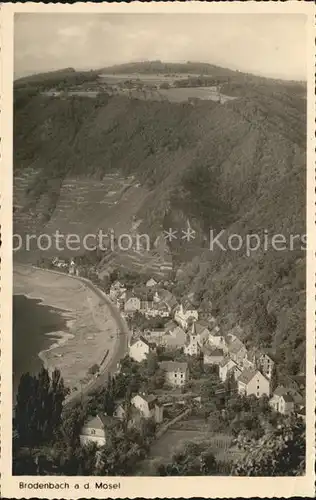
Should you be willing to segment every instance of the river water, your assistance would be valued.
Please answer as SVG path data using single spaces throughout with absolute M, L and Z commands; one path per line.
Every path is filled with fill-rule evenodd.
M 39 357 L 40 352 L 50 347 L 54 341 L 54 332 L 67 329 L 66 319 L 62 315 L 63 311 L 41 303 L 41 299 L 36 299 L 30 298 L 24 295 L 13 295 L 13 394 L 15 399 L 20 377 L 24 373 L 29 372 L 34 375 L 41 369 L 42 363 Z

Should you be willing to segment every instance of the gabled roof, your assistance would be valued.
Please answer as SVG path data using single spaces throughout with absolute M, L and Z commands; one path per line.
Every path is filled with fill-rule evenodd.
M 168 372 L 178 371 L 184 373 L 188 368 L 188 363 L 186 362 L 166 361 L 164 361 L 159 364 L 160 367 Z
M 288 388 L 287 390 L 283 385 L 279 385 L 275 390 L 273 394 L 277 396 L 281 396 L 287 393 L 288 392 Z
M 258 371 L 259 370 L 253 369 L 245 369 L 240 375 L 238 378 L 238 382 L 243 382 L 241 383 L 247 384 L 252 380 Z
M 190 310 L 197 310 L 195 306 L 193 306 L 193 305 L 188 299 L 184 299 L 186 300 L 182 301 L 182 306 L 184 311 L 186 312 Z
M 169 320 L 165 325 L 165 329 L 166 331 L 174 329 L 177 327 L 177 323 L 173 320 Z
M 130 346 L 134 345 L 139 341 L 143 342 L 145 344 L 150 348 L 152 348 L 156 345 L 153 343 L 152 343 L 145 338 L 146 337 L 140 336 L 139 337 L 134 339 L 130 344 Z
M 287 393 L 281 396 L 284 400 L 284 401 L 289 403 L 292 402 L 294 403 L 294 401 L 292 397 L 289 393 Z
M 212 348 L 208 346 L 204 348 L 204 353 L 210 356 L 219 357 L 224 355 L 224 353 L 222 349 L 216 347 L 212 349 Z
M 222 367 L 226 366 L 229 362 L 230 362 L 237 366 L 237 365 L 230 357 L 226 357 L 220 362 L 219 366 Z
M 146 401 L 149 407 L 150 408 L 151 408 L 156 404 L 158 404 L 157 396 L 153 395 L 155 394 L 138 393 L 138 396 L 142 398 L 145 402 Z
M 159 290 L 158 294 L 161 300 L 162 300 L 171 308 L 175 307 L 178 303 L 176 298 L 175 297 L 169 290 L 162 289 L 160 290 Z
M 207 327 L 202 324 L 198 321 L 197 321 L 192 324 L 192 333 L 195 335 L 200 335 L 204 333 L 207 335 L 209 334 L 209 331 Z
M 237 354 L 241 349 L 245 347 L 243 343 L 238 339 L 236 338 L 228 347 L 229 352 L 235 354 Z

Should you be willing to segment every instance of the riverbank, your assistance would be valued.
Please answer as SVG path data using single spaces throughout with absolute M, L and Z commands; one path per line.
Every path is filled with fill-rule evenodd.
M 75 392 L 79 390 L 93 379 L 93 375 L 89 374 L 89 370 L 94 364 L 101 365 L 106 351 L 110 353 L 114 350 L 117 339 L 117 326 L 109 308 L 94 292 L 82 282 L 68 276 L 26 266 L 14 265 L 13 291 L 15 295 L 23 295 L 29 298 L 38 299 L 44 304 L 57 310 L 64 320 L 65 327 L 61 330 L 55 331 L 52 324 L 52 331 L 45 334 L 52 339 L 51 345 L 37 354 L 43 363 L 50 371 L 56 368 L 60 369 L 66 386 Z

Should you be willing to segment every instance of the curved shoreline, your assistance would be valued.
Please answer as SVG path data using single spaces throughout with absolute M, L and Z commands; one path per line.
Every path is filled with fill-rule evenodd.
M 52 344 L 47 348 L 40 351 L 38 355 L 45 367 L 51 371 L 55 368 L 59 368 L 67 386 L 73 391 L 78 390 L 78 383 L 82 386 L 90 385 L 95 380 L 93 376 L 88 374 L 88 370 L 93 364 L 97 364 L 104 370 L 107 363 L 103 361 L 105 352 L 109 352 L 108 358 L 114 353 L 118 342 L 117 333 L 117 322 L 106 302 L 101 300 L 102 290 L 96 290 L 93 285 L 89 286 L 88 280 L 50 270 L 19 264 L 14 266 L 14 288 L 19 289 L 13 293 L 23 294 L 29 298 L 40 300 L 42 304 L 52 307 L 57 307 L 67 319 L 67 329 L 45 334 L 52 339 Z

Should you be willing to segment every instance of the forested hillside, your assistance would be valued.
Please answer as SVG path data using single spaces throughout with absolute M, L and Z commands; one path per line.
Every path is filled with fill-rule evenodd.
M 282 234 L 287 238 L 292 234 L 305 234 L 305 190 L 306 168 L 304 87 L 299 84 L 284 84 L 266 81 L 258 85 L 250 79 L 245 85 L 226 83 L 238 98 L 225 104 L 209 101 L 201 101 L 195 104 L 146 101 L 106 95 L 93 99 L 75 97 L 55 99 L 22 89 L 15 91 L 14 167 L 16 178 L 23 178 L 25 189 L 16 210 L 17 229 L 32 219 L 38 231 L 57 218 L 60 208 L 61 192 L 65 211 L 65 184 L 68 179 L 93 179 L 104 183 L 107 175 L 118 174 L 124 179 L 132 176 L 143 191 L 130 213 L 142 221 L 141 230 L 157 235 L 162 228 L 184 228 L 188 221 L 197 232 L 197 239 L 189 244 L 171 243 L 175 266 L 183 270 L 177 286 L 179 293 L 193 291 L 198 301 L 210 300 L 226 331 L 239 323 L 248 342 L 272 348 L 285 372 L 296 374 L 305 369 L 305 254 L 298 239 L 293 251 L 259 250 L 246 257 L 243 247 L 239 252 L 208 249 L 209 230 L 225 231 L 222 242 L 232 234 Z M 106 206 L 98 203 L 86 223 L 92 230 L 107 222 Z M 69 219 L 84 220 L 68 197 Z M 131 210 L 122 204 L 122 212 Z M 120 204 L 115 213 L 119 216 Z

